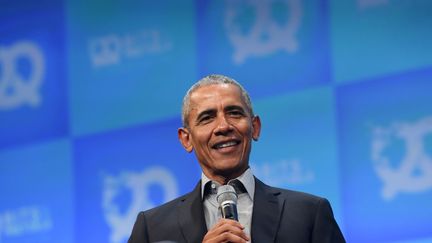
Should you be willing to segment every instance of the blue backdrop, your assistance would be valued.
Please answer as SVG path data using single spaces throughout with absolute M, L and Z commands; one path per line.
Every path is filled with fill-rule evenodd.
M 121 243 L 126 242 L 138 212 L 158 205 L 190 191 L 200 179 L 200 169 L 194 155 L 184 151 L 177 139 L 177 128 L 181 126 L 180 116 L 181 100 L 188 87 L 202 77 L 214 73 L 226 74 L 241 82 L 251 94 L 256 113 L 260 115 L 263 125 L 261 139 L 254 144 L 250 163 L 255 175 L 271 185 L 309 192 L 330 199 L 337 219 L 348 242 L 432 242 L 432 2 L 427 0 L 349 0 L 345 1 L 263 0 L 128 1 L 74 0 L 14 1 L 0 0 L 0 243 L 25 242 L 98 242 Z

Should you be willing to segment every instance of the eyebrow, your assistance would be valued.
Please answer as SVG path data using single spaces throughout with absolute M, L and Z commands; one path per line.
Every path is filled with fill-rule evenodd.
M 243 112 L 245 112 L 245 110 L 242 106 L 236 105 L 230 105 L 226 107 L 225 106 L 224 111 L 226 111 L 239 110 Z
M 199 121 L 203 116 L 215 114 L 216 112 L 216 110 L 214 109 L 208 109 L 206 110 L 205 110 L 199 113 L 196 119 L 196 121 Z

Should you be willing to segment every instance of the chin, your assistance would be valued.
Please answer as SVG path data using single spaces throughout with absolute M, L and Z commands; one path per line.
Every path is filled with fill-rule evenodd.
M 238 164 L 237 165 L 225 167 L 221 167 L 217 169 L 218 173 L 219 174 L 225 177 L 232 179 L 232 175 L 238 176 L 246 170 L 247 166 L 243 166 Z

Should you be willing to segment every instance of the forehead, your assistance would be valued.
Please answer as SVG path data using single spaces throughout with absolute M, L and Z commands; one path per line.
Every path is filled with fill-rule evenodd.
M 191 95 L 190 99 L 191 109 L 208 108 L 212 106 L 236 104 L 237 105 L 245 106 L 245 103 L 241 94 L 240 88 L 232 84 L 212 84 L 197 88 Z

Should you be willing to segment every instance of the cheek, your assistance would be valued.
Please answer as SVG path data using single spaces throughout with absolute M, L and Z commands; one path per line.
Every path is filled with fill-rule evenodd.
M 195 146 L 200 146 L 198 147 L 206 146 L 208 140 L 210 136 L 207 131 L 199 131 L 195 133 L 194 136 L 195 139 L 194 140 Z
M 251 125 L 252 124 L 247 123 L 246 124 L 242 124 L 241 129 L 242 132 L 244 136 L 249 137 L 251 137 L 253 133 L 253 129 Z

